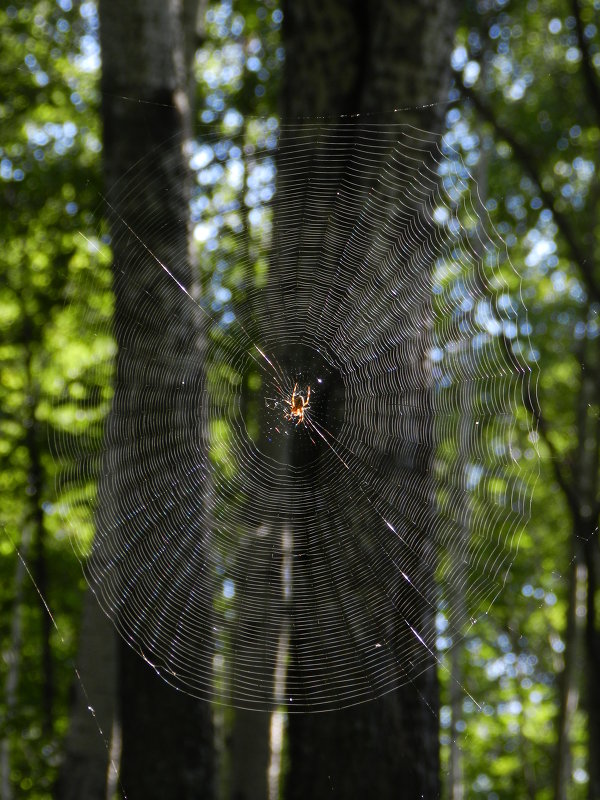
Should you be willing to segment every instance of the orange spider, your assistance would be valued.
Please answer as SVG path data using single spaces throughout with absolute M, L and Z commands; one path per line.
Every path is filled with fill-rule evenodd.
M 296 419 L 296 425 L 297 425 L 304 421 L 305 410 L 309 407 L 310 392 L 311 394 L 310 386 L 308 386 L 306 399 L 302 396 L 296 393 L 298 383 L 296 383 L 290 400 L 284 400 L 290 407 L 290 411 L 285 414 L 285 418 L 291 420 Z

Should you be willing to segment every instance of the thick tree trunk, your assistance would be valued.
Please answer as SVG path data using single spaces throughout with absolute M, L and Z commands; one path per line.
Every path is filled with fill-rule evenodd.
M 324 115 L 333 119 L 342 114 L 391 112 L 397 109 L 405 109 L 396 121 L 413 123 L 432 132 L 438 125 L 445 106 L 434 106 L 429 113 L 411 114 L 411 109 L 445 100 L 449 81 L 449 57 L 459 5 L 453 0 L 420 0 L 416 2 L 392 0 L 375 0 L 371 2 L 335 0 L 308 0 L 302 3 L 287 0 L 284 4 L 283 32 L 286 56 L 281 102 L 283 118 L 290 123 L 297 117 L 316 117 Z
M 41 495 L 42 485 L 42 468 L 38 438 L 39 434 L 38 425 L 32 417 L 27 430 L 26 440 L 30 461 L 29 493 L 33 500 L 33 524 L 34 536 L 32 544 L 33 566 L 34 579 L 41 596 L 51 602 L 50 598 L 46 551 L 46 535 Z M 50 639 L 52 627 L 51 618 L 42 607 L 40 624 L 41 632 L 41 669 L 42 675 L 41 686 L 42 724 L 45 735 L 50 736 L 53 730 L 54 681 L 54 671 Z
M 150 600 L 147 589 L 132 583 L 127 587 L 132 605 L 119 605 L 110 592 L 126 578 L 127 563 L 116 576 L 110 561 L 111 548 L 126 547 L 132 532 L 127 521 L 135 516 L 149 536 L 155 528 L 159 536 L 189 501 L 197 513 L 202 494 L 200 485 L 171 503 L 153 493 L 152 481 L 139 477 L 150 474 L 156 456 L 155 415 L 171 413 L 169 432 L 173 433 L 196 421 L 186 417 L 190 391 L 194 393 L 202 379 L 202 343 L 197 328 L 197 315 L 185 295 L 156 279 L 161 269 L 154 256 L 170 266 L 178 279 L 191 289 L 195 280 L 190 255 L 189 203 L 191 182 L 187 162 L 191 124 L 190 101 L 190 72 L 198 9 L 198 0 L 136 0 L 124 4 L 115 0 L 100 0 L 105 180 L 114 259 L 115 331 L 118 346 L 115 394 L 106 432 L 108 451 L 100 483 L 96 541 L 89 569 L 93 587 L 123 633 L 147 613 L 150 636 L 162 620 L 143 610 Z M 171 688 L 120 638 L 115 645 L 110 624 L 89 599 L 82 635 L 94 640 L 82 643 L 82 675 L 92 704 L 99 694 L 107 712 L 117 683 L 118 723 L 106 712 L 100 722 L 105 735 L 120 728 L 121 754 L 121 782 L 129 800 L 211 798 L 213 779 L 211 706 Z M 86 772 L 78 794 L 63 791 L 60 797 L 106 798 L 108 750 L 81 701 L 80 730 L 73 729 L 63 772 Z M 161 477 L 170 487 L 185 486 L 183 447 L 192 438 L 174 435 L 169 457 L 161 462 Z M 169 575 L 156 573 L 155 603 L 171 603 Z M 174 400 L 173 392 L 184 374 L 189 384 Z M 154 303 L 152 315 L 144 304 L 151 295 Z M 141 650 L 141 641 L 132 639 L 134 650 Z M 172 558 L 168 569 L 177 569 Z M 199 628 L 210 623 L 199 619 Z M 146 392 L 151 380 L 153 393 Z
M 290 715 L 288 754 L 290 767 L 286 779 L 286 800 L 335 797 L 358 798 L 374 797 L 392 800 L 400 797 L 413 798 L 420 797 L 435 798 L 439 796 L 437 724 L 437 716 L 427 704 L 437 695 L 436 676 L 434 670 L 427 670 L 420 679 L 384 697 L 355 708 L 319 715 Z
M 286 58 L 282 98 L 282 115 L 288 123 L 298 118 L 325 115 L 332 121 L 341 114 L 390 112 L 399 107 L 411 109 L 444 99 L 448 81 L 448 65 L 456 5 L 451 2 L 402 2 L 383 0 L 371 3 L 348 3 L 341 0 L 309 0 L 303 3 L 287 2 L 284 7 L 284 39 Z M 346 798 L 439 797 L 438 713 L 438 690 L 433 658 L 429 667 L 402 687 L 374 701 L 342 711 L 312 715 L 290 714 L 288 722 L 288 753 L 289 769 L 286 779 L 286 800 L 338 796 Z M 430 132 L 440 128 L 440 108 L 405 112 L 395 117 L 387 115 L 377 121 L 411 123 Z M 418 630 L 433 630 L 432 609 L 407 596 L 411 605 L 410 618 Z M 302 665 L 294 660 L 295 644 L 292 635 L 290 671 L 301 684 Z M 421 374 L 412 376 L 427 395 L 428 377 L 423 352 Z M 425 476 L 429 471 L 425 452 L 409 467 Z M 302 530 L 302 519 L 291 521 L 292 530 Z M 423 287 L 429 285 L 429 276 L 423 274 Z M 315 469 L 316 485 L 320 478 Z
M 213 748 L 210 704 L 177 691 L 156 674 L 150 666 L 143 662 L 138 653 L 125 646 L 121 646 L 119 663 L 122 751 L 120 781 L 129 800 L 209 800 L 213 795 Z

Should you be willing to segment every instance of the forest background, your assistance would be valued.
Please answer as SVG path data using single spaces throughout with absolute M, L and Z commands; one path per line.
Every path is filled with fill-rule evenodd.
M 600 673 L 600 623 L 598 607 L 598 473 L 600 442 L 600 359 L 598 355 L 600 180 L 600 45 L 599 0 L 530 0 L 526 2 L 481 1 L 462 5 L 451 53 L 452 84 L 448 97 L 431 97 L 430 102 L 446 104 L 445 133 L 478 177 L 492 222 L 503 238 L 519 276 L 528 313 L 516 335 L 530 337 L 539 370 L 540 413 L 534 408 L 541 475 L 535 486 L 532 513 L 505 588 L 487 619 L 452 651 L 442 635 L 439 641 L 441 704 L 439 719 L 442 797 L 599 798 L 600 724 L 597 677 Z M 0 643 L 2 670 L 0 705 L 0 784 L 3 799 L 59 797 L 74 695 L 79 691 L 75 674 L 85 583 L 56 496 L 57 467 L 48 442 L 74 422 L 58 402 L 66 383 L 74 396 L 90 398 L 90 424 L 101 422 L 105 387 L 91 384 L 92 343 L 79 335 L 85 315 L 84 300 L 71 294 L 81 271 L 88 271 L 89 303 L 110 313 L 110 271 L 93 263 L 85 236 L 96 236 L 102 157 L 99 16 L 94 2 L 46 1 L 1 6 L 2 55 L 0 67 L 0 190 L 1 194 L 0 373 Z M 285 15 L 274 1 L 207 4 L 194 63 L 197 121 L 215 126 L 229 114 L 277 121 L 281 72 L 285 57 L 280 31 Z M 253 767 L 235 753 L 235 720 L 225 714 L 217 720 L 217 764 L 212 782 L 217 797 L 235 797 L 236 786 L 249 784 Z M 142 750 L 168 717 L 136 733 Z M 121 776 L 125 793 L 135 798 L 135 779 Z M 482 702 L 481 710 L 462 692 L 456 694 L 456 683 Z M 102 733 L 93 731 L 106 758 Z M 208 288 L 211 274 L 201 276 Z

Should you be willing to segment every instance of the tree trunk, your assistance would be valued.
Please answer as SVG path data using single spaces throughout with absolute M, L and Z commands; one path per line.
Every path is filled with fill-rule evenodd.
M 91 590 L 87 590 L 84 599 L 77 664 L 78 680 L 73 684 L 75 693 L 59 778 L 55 794 L 56 800 L 113 800 L 107 797 L 107 780 L 116 769 L 119 763 L 110 764 L 110 739 L 115 714 L 116 672 L 116 641 L 112 624 L 100 608 Z
M 41 460 L 40 439 L 41 435 L 36 415 L 39 398 L 39 391 L 32 367 L 34 351 L 34 337 L 32 321 L 23 305 L 22 309 L 26 352 L 25 366 L 27 377 L 26 419 L 24 419 L 25 439 L 29 462 L 27 494 L 31 501 L 32 529 L 33 533 L 32 546 L 33 576 L 39 592 L 50 603 L 46 550 L 46 535 L 42 505 L 43 471 Z M 49 615 L 43 607 L 40 611 L 41 667 L 41 690 L 42 728 L 46 736 L 51 736 L 53 729 L 54 673 L 50 638 L 52 623 Z
M 129 647 L 122 645 L 119 650 L 120 660 L 119 666 L 122 750 L 120 780 L 128 800 L 208 800 L 213 796 L 213 748 L 210 704 L 177 691 L 165 681 Z
M 227 733 L 227 800 L 266 800 L 268 793 L 268 772 L 270 752 L 270 730 L 271 716 L 263 711 L 238 708 L 234 708 L 230 714 L 231 725 Z M 249 264 L 253 262 L 249 244 L 250 226 L 247 207 L 244 198 L 248 189 L 249 156 L 244 154 L 246 179 L 241 184 L 238 200 L 246 236 L 238 249 L 238 257 Z M 238 637 L 235 646 L 236 658 L 242 661 L 253 658 L 252 648 L 257 644 L 252 636 L 249 644 L 244 637 Z M 245 417 L 250 418 L 260 426 L 262 421 L 259 409 L 249 407 L 250 396 L 246 380 L 244 382 L 244 394 Z M 256 586 L 268 586 L 270 578 L 268 571 L 264 570 L 260 575 L 255 576 Z M 258 597 L 257 602 L 262 605 L 263 598 Z
M 181 514 L 193 519 L 199 535 L 207 536 L 207 516 L 202 504 L 202 481 L 186 475 L 187 447 L 194 447 L 194 457 L 203 461 L 205 449 L 192 400 L 202 383 L 202 345 L 197 308 L 163 271 L 159 263 L 167 264 L 178 281 L 192 292 L 195 278 L 191 255 L 189 145 L 191 133 L 191 68 L 199 9 L 197 0 L 136 0 L 124 4 L 116 0 L 101 0 L 99 8 L 103 72 L 104 172 L 113 249 L 117 364 L 113 404 L 106 428 L 106 451 L 99 490 L 97 530 L 88 571 L 93 588 L 122 634 L 117 643 L 117 697 L 121 742 L 121 783 L 128 800 L 211 798 L 213 785 L 212 719 L 210 706 L 170 687 L 149 664 L 153 658 L 168 670 L 180 644 L 172 623 L 162 621 L 165 612 L 184 613 L 186 608 L 172 609 L 176 599 L 173 592 L 191 554 L 183 551 L 182 537 L 168 535 L 181 529 Z M 160 561 L 158 549 L 145 554 L 135 550 L 135 538 L 162 543 L 168 559 Z M 157 422 L 167 413 L 169 440 L 163 443 Z M 200 638 L 209 626 L 207 610 L 197 622 Z M 155 637 L 156 647 L 144 653 L 145 642 Z M 106 665 L 98 658 L 94 668 L 102 675 Z M 141 571 L 150 585 L 136 580 Z
M 449 546 L 453 565 L 452 569 L 453 579 L 449 594 L 450 603 L 454 617 L 461 624 L 467 617 L 467 602 L 468 570 L 463 554 L 468 551 L 469 540 L 473 526 L 474 506 L 473 488 L 469 484 L 471 466 L 477 450 L 479 433 L 475 424 L 474 411 L 478 397 L 478 387 L 470 381 L 464 381 L 460 393 L 459 412 L 458 455 L 455 466 L 460 479 L 456 518 L 459 524 L 456 537 Z M 461 630 L 448 630 L 454 641 L 449 657 L 450 669 L 449 699 L 451 713 L 448 780 L 450 800 L 463 800 L 465 795 L 463 753 L 459 740 L 460 735 L 459 726 L 462 717 L 465 692 L 463 688 L 463 644 L 460 640 Z M 477 203 L 485 208 L 488 192 L 489 149 L 483 147 L 476 167 Z M 484 258 L 483 243 L 486 239 L 485 214 L 479 216 L 479 233 L 472 246 L 478 260 L 482 264 Z M 469 338 L 461 341 L 459 355 L 463 369 L 468 374 L 471 362 L 475 357 Z M 474 280 L 476 287 L 484 297 L 487 291 L 481 276 L 477 275 Z M 465 315 L 470 324 L 477 325 L 472 311 L 470 316 Z
M 600 632 L 598 628 L 597 596 L 600 580 L 600 556 L 598 548 L 598 521 L 600 508 L 598 467 L 600 455 L 600 418 L 592 410 L 600 395 L 600 361 L 596 342 L 592 339 L 585 342 L 586 349 L 583 363 L 582 380 L 578 406 L 578 465 L 577 486 L 580 498 L 579 514 L 574 526 L 575 546 L 580 552 L 583 543 L 584 562 L 587 574 L 586 616 L 585 621 L 586 687 L 589 736 L 588 745 L 588 760 L 589 774 L 588 797 L 592 800 L 600 797 L 600 689 L 598 679 L 600 672 Z
M 16 558 L 14 585 L 14 595 L 10 629 L 10 643 L 9 648 L 4 655 L 6 666 L 6 680 L 4 690 L 4 702 L 6 713 L 3 729 L 3 734 L 0 744 L 0 797 L 4 800 L 14 800 L 13 784 L 11 778 L 11 738 L 15 731 L 15 716 L 18 704 L 18 687 L 20 675 L 23 626 L 23 616 L 22 611 L 24 590 L 25 568 L 25 561 L 27 557 L 31 540 L 31 525 L 25 520 L 18 554 Z
M 347 3 L 342 0 L 311 0 L 301 3 L 287 2 L 284 7 L 284 39 L 286 57 L 281 106 L 284 120 L 325 115 L 333 119 L 342 114 L 390 112 L 397 108 L 409 108 L 395 119 L 387 115 L 383 121 L 409 123 L 432 132 L 440 128 L 439 108 L 416 111 L 410 110 L 444 98 L 448 80 L 448 64 L 456 6 L 449 1 L 409 3 L 386 0 L 370 3 Z M 290 714 L 288 722 L 288 769 L 285 792 L 286 800 L 338 796 L 346 798 L 438 797 L 439 791 L 438 716 L 437 680 L 433 656 L 427 669 L 396 690 L 364 705 L 326 714 Z M 433 629 L 433 610 L 399 587 L 410 604 L 410 618 L 417 630 Z M 302 686 L 302 667 L 292 633 L 290 679 Z M 422 453 L 411 466 L 424 476 L 428 474 L 427 453 Z M 425 391 L 428 383 L 424 352 L 419 375 L 412 376 Z M 301 531 L 305 523 L 300 517 L 290 521 L 292 532 Z M 422 275 L 423 287 L 429 285 L 429 275 Z M 316 469 L 313 476 L 317 487 L 320 478 Z M 357 596 L 368 589 L 355 586 Z M 432 506 L 434 493 L 428 492 Z
M 572 766 L 571 747 L 571 730 L 579 698 L 578 676 L 576 667 L 581 655 L 581 649 L 583 629 L 582 621 L 577 617 L 578 594 L 581 589 L 582 557 L 582 548 L 576 538 L 576 530 L 573 534 L 575 546 L 569 572 L 567 606 L 567 617 L 565 635 L 565 650 L 564 665 L 560 680 L 560 689 L 557 744 L 555 753 L 554 800 L 567 800 L 571 779 Z
M 267 774 L 269 759 L 269 731 L 270 716 L 263 712 L 250 710 L 236 709 L 231 739 L 231 800 L 266 800 L 268 791 L 267 784 Z
M 598 566 L 597 537 L 598 526 L 596 517 L 595 524 L 585 524 L 584 528 L 586 543 L 585 547 L 588 584 L 587 589 L 587 606 L 585 640 L 587 663 L 586 678 L 588 722 L 589 729 L 588 752 L 589 777 L 588 796 L 591 800 L 596 800 L 600 795 L 600 766 L 598 762 L 600 757 L 600 689 L 598 683 L 598 676 L 600 672 L 600 633 L 597 628 L 596 615 L 596 595 L 599 570 Z
M 290 123 L 299 117 L 315 118 L 325 115 L 333 119 L 342 114 L 391 112 L 397 109 L 405 109 L 396 121 L 412 123 L 431 131 L 438 130 L 444 106 L 433 106 L 427 114 L 412 111 L 422 106 L 445 100 L 449 81 L 449 57 L 459 5 L 451 0 L 420 0 L 416 2 L 385 0 L 369 2 L 334 0 L 308 0 L 302 4 L 287 0 L 284 4 L 283 35 L 286 55 L 281 102 L 283 118 Z
M 597 629 L 596 597 L 598 582 L 598 542 L 596 534 L 598 529 L 598 464 L 600 449 L 600 420 L 590 411 L 600 391 L 600 372 L 595 343 L 585 340 L 580 344 L 578 355 L 582 368 L 581 382 L 577 399 L 577 446 L 575 454 L 570 508 L 573 519 L 572 536 L 572 549 L 573 557 L 570 570 L 565 641 L 565 661 L 560 684 L 560 701 L 558 721 L 558 735 L 555 758 L 554 793 L 555 800 L 566 800 L 572 780 L 571 730 L 579 696 L 579 678 L 577 666 L 581 658 L 582 645 L 585 655 L 584 688 L 588 717 L 588 757 L 589 773 L 588 796 L 592 800 L 600 796 L 600 768 L 597 760 L 600 750 L 600 694 L 597 677 L 600 666 L 600 635 Z M 584 620 L 578 613 L 578 608 L 582 603 L 582 596 L 586 596 L 586 614 Z

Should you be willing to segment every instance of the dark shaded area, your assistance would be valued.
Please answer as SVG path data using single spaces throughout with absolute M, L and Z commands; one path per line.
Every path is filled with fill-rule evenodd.
M 120 780 L 130 800 L 202 800 L 214 796 L 214 766 L 209 758 L 213 750 L 212 731 L 210 723 L 211 707 L 207 703 L 195 701 L 186 694 L 176 690 L 143 661 L 138 653 L 124 644 L 119 650 L 120 664 L 120 680 L 119 695 L 121 711 L 121 733 L 123 742 Z

